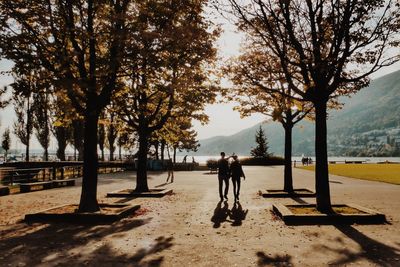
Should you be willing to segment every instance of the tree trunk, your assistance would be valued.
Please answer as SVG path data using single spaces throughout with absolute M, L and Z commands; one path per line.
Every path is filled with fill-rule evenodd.
M 61 161 L 65 161 L 65 150 L 67 145 L 66 138 L 67 140 L 67 135 L 66 131 L 67 131 L 65 127 L 59 127 L 55 129 L 57 142 L 58 146 L 57 151 L 57 156 L 60 160 Z M 75 154 L 74 155 L 75 157 Z
M 176 161 L 176 152 L 177 148 L 175 146 L 173 149 L 173 162 L 175 165 Z
M 315 136 L 315 143 L 316 165 L 315 169 L 316 189 L 316 198 L 317 208 L 319 211 L 328 213 L 332 211 L 330 195 L 329 182 L 328 166 L 327 153 L 327 106 L 326 102 L 318 102 L 314 103 L 316 115 L 316 120 L 315 125 L 316 129 Z
M 154 145 L 155 150 L 155 154 L 156 160 L 159 160 L 159 142 L 155 142 Z
M 171 159 L 170 150 L 169 146 L 167 143 L 166 145 L 168 158 Z
M 97 200 L 97 180 L 98 176 L 97 172 L 98 166 L 98 160 L 97 149 L 98 137 L 97 133 L 98 125 L 98 120 L 99 116 L 96 114 L 86 114 L 85 119 L 84 135 L 83 168 L 82 189 L 80 202 L 79 207 L 79 212 L 95 212 L 99 210 L 99 206 Z
M 46 147 L 44 151 L 44 156 L 46 163 L 49 159 L 48 154 L 49 156 L 48 152 L 48 148 Z
M 114 114 L 112 111 L 110 115 L 110 120 L 111 124 L 109 126 L 107 130 L 108 130 L 107 138 L 109 149 L 110 154 L 109 157 L 109 161 L 114 161 L 114 155 L 116 147 L 115 146 L 115 141 L 118 135 L 114 123 Z
M 114 161 L 114 153 L 115 147 L 113 146 L 111 146 L 109 150 L 110 151 L 109 160 L 110 161 Z
M 138 157 L 137 176 L 137 180 L 136 187 L 135 191 L 140 192 L 148 192 L 149 190 L 147 180 L 147 165 L 148 143 L 148 135 L 146 129 L 139 129 L 138 133 L 139 137 L 139 146 Z
M 57 151 L 57 155 L 60 161 L 64 161 L 66 160 L 65 153 L 65 148 L 63 149 L 60 147 L 58 147 Z
M 104 161 L 105 157 L 104 156 L 104 149 L 105 148 L 101 149 L 101 161 Z
M 29 158 L 30 142 L 30 138 L 31 120 L 31 110 L 30 103 L 30 99 L 28 96 L 27 107 L 27 116 L 26 131 L 26 135 L 27 139 L 25 160 L 27 162 L 29 162 Z
M 122 146 L 119 146 L 119 160 L 122 160 Z
M 161 141 L 160 150 L 160 156 L 162 161 L 164 160 L 165 146 L 166 142 L 163 140 Z
M 78 161 L 83 161 L 84 159 L 84 143 L 83 146 L 79 146 L 77 150 L 78 152 Z M 96 150 L 97 151 L 97 148 L 96 146 Z M 96 154 L 98 153 L 96 152 Z
M 75 120 L 72 122 L 73 126 L 73 131 L 74 147 L 78 153 L 78 155 L 77 160 L 82 161 L 84 156 L 83 155 L 84 151 L 83 147 L 84 145 L 82 141 L 82 140 L 84 133 L 84 126 L 81 120 Z M 75 161 L 76 159 L 76 153 L 75 155 Z M 96 141 L 97 139 L 99 137 L 96 137 Z
M 284 165 L 284 191 L 291 193 L 293 193 L 293 188 L 292 167 L 291 161 L 292 153 L 292 129 L 293 125 L 289 124 L 285 126 L 284 125 L 285 135 L 285 144 Z
M 28 140 L 28 144 L 27 142 L 26 148 L 25 161 L 28 162 L 29 162 L 29 149 L 30 151 L 29 146 L 29 138 Z
M 49 145 L 50 137 L 49 121 L 48 114 L 49 110 L 48 103 L 48 94 L 49 93 L 45 92 L 45 104 L 46 102 L 45 111 L 45 121 L 46 137 L 48 141 L 47 143 L 46 141 L 46 147 L 44 148 L 45 150 L 44 155 L 46 163 L 49 159 L 48 149 Z

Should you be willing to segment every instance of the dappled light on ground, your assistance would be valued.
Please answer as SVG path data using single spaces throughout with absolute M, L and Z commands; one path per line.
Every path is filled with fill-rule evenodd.
M 335 178 L 339 183 L 331 184 L 334 203 L 355 203 L 384 212 L 390 223 L 382 225 L 322 226 L 287 226 L 271 212 L 272 203 L 293 204 L 305 202 L 314 204 L 314 198 L 285 198 L 269 199 L 261 196 L 256 192 L 279 187 L 283 184 L 282 167 L 245 167 L 246 179 L 242 184 L 240 202 L 233 202 L 233 191 L 229 192 L 228 201 L 219 202 L 218 177 L 196 172 L 176 172 L 175 182 L 164 186 L 169 189 L 173 189 L 175 193 L 161 198 L 105 198 L 107 192 L 135 187 L 134 176 L 131 172 L 99 176 L 99 202 L 119 202 L 142 206 L 136 213 L 118 222 L 108 225 L 31 224 L 17 223 L 28 212 L 34 212 L 79 200 L 80 188 L 74 187 L 34 192 L 29 194 L 0 197 L 0 237 L 1 263 L 24 266 L 47 265 L 71 266 L 86 265 L 110 266 L 231 266 L 240 263 L 245 266 L 321 266 L 328 262 L 334 264 L 354 264 L 364 266 L 396 266 L 399 257 L 400 245 L 394 237 L 399 235 L 399 198 L 397 185 L 378 183 L 340 177 Z M 297 187 L 314 188 L 313 173 L 294 169 L 294 180 Z M 152 173 L 153 179 L 149 184 L 152 188 L 165 182 L 165 173 Z

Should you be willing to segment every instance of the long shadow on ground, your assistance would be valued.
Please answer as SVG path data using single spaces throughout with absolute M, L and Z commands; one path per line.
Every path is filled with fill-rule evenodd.
M 302 199 L 298 197 L 291 197 L 291 199 L 292 199 L 298 203 L 301 204 L 309 204 L 309 203 Z
M 367 236 L 359 231 L 353 227 L 348 225 L 335 225 L 336 228 L 349 238 L 356 242 L 360 246 L 360 250 L 356 252 L 350 250 L 344 247 L 339 249 L 335 248 L 329 247 L 329 245 L 322 245 L 318 247 L 321 250 L 327 250 L 335 252 L 339 255 L 338 259 L 330 264 L 337 266 L 347 265 L 357 261 L 363 259 L 367 260 L 377 266 L 398 266 L 400 257 L 400 249 L 382 243 Z M 344 241 L 339 238 L 335 241 L 342 243 Z
M 292 257 L 291 256 L 286 254 L 284 255 L 277 255 L 271 256 L 267 255 L 263 252 L 260 251 L 255 254 L 258 256 L 258 260 L 257 262 L 258 266 L 293 266 L 292 259 Z
M 229 208 L 228 203 L 227 201 L 219 201 L 214 211 L 214 213 L 211 219 L 211 220 L 214 224 L 213 225 L 214 228 L 219 228 L 221 225 L 221 223 L 228 221 L 228 217 L 230 212 Z
M 233 222 L 232 221 L 232 226 L 240 226 L 242 225 L 242 221 L 245 220 L 248 212 L 248 210 L 243 210 L 242 205 L 239 203 L 241 202 L 235 202 L 233 207 L 230 211 L 229 217 Z
M 118 238 L 118 242 L 122 244 L 126 239 L 127 232 L 150 222 L 151 218 L 145 219 L 139 219 L 129 218 L 110 225 L 92 226 L 88 226 L 64 224 L 58 224 L 44 225 L 38 224 L 32 225 L 18 224 L 11 227 L 5 231 L 0 231 L 0 251 L 2 251 L 1 262 L 6 265 L 15 266 L 23 264 L 26 266 L 49 265 L 66 266 L 81 266 L 89 264 L 93 266 L 159 266 L 163 260 L 162 256 L 155 256 L 154 254 L 170 248 L 173 244 L 173 238 L 161 236 L 143 248 L 132 248 L 132 253 L 125 254 L 115 249 L 107 243 L 107 237 Z
M 214 228 L 218 228 L 220 227 L 222 223 L 227 222 L 231 223 L 232 226 L 240 226 L 242 225 L 242 221 L 245 220 L 248 212 L 248 210 L 243 210 L 242 206 L 241 205 L 238 201 L 234 203 L 234 206 L 230 209 L 227 201 L 219 201 L 215 209 L 212 217 L 211 220 L 214 224 L 213 225 Z
M 168 182 L 163 183 L 158 185 L 156 185 L 153 187 L 158 188 L 165 186 L 169 184 Z M 171 183 L 173 182 L 169 182 Z

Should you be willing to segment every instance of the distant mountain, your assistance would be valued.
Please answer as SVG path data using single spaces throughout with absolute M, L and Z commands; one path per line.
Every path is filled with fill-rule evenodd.
M 328 122 L 328 150 L 330 155 L 335 156 L 400 156 L 400 70 L 371 81 L 369 86 L 363 89 L 351 98 L 343 98 L 344 106 L 341 110 L 330 111 Z M 243 155 L 249 155 L 251 148 L 255 146 L 255 134 L 260 125 L 265 129 L 269 144 L 269 150 L 277 155 L 282 155 L 284 150 L 284 132 L 282 127 L 277 121 L 258 124 L 229 136 L 217 136 L 199 141 L 201 145 L 196 155 L 217 155 L 221 151 Z M 314 155 L 315 124 L 310 121 L 303 120 L 294 127 L 293 134 L 293 156 L 299 156 L 303 154 L 310 156 Z

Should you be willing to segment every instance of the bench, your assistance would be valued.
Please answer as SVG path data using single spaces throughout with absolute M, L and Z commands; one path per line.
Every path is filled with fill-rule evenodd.
M 345 164 L 361 164 L 364 162 L 362 161 L 345 161 Z
M 218 168 L 209 168 L 210 173 L 213 174 L 213 173 L 216 174 L 218 173 Z
M 44 182 L 39 182 L 25 183 L 21 183 L 20 186 L 20 192 L 23 193 L 40 190 L 49 189 L 53 187 L 53 182 L 51 181 L 48 181 Z
M 0 196 L 2 196 L 9 195 L 10 191 L 8 187 L 6 186 L 0 186 Z
M 54 187 L 59 187 L 70 186 L 74 186 L 75 184 L 76 179 L 61 179 L 59 180 L 53 180 L 52 182 Z

